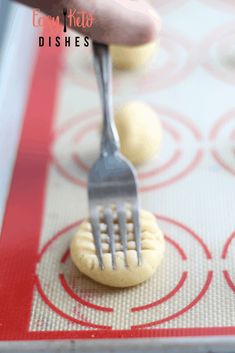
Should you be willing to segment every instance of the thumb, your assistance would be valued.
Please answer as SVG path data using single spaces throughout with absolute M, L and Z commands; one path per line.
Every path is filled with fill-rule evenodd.
M 143 0 L 58 0 L 18 0 L 19 2 L 32 7 L 36 7 L 45 13 L 52 16 L 56 16 L 61 13 L 63 7 L 75 9 L 79 11 L 89 12 L 95 19 L 92 28 L 77 29 L 81 34 L 88 35 L 92 39 L 103 43 L 112 44 L 137 45 L 147 43 L 157 38 L 161 25 L 160 18 L 150 5 Z
M 93 15 L 95 19 L 92 28 L 81 29 L 80 33 L 88 35 L 92 39 L 101 42 L 109 44 L 140 45 L 156 39 L 161 27 L 161 21 L 158 15 L 148 3 L 142 0 L 76 0 L 74 3 L 78 9 L 78 11 L 86 11 Z

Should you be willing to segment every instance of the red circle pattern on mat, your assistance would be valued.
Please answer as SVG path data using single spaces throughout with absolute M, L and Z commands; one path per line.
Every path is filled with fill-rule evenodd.
M 223 115 L 216 123 L 213 127 L 208 138 L 213 142 L 214 146 L 211 150 L 212 156 L 221 167 L 235 177 L 235 138 L 234 134 L 235 124 L 235 109 Z
M 197 128 L 189 119 L 180 114 L 163 107 L 153 107 L 161 118 L 164 129 L 164 134 L 163 141 L 159 155 L 144 165 L 137 168 L 140 185 L 140 192 L 146 192 L 168 186 L 186 176 L 195 168 L 201 159 L 203 154 L 199 144 L 201 138 L 201 134 Z M 52 156 L 52 160 L 58 172 L 69 181 L 86 189 L 87 172 L 92 164 L 98 156 L 96 151 L 99 151 L 99 132 L 98 113 L 94 110 L 92 110 L 72 119 L 56 132 L 54 139 L 54 146 Z M 190 144 L 194 147 L 189 149 Z
M 233 259 L 234 259 L 235 249 L 234 244 L 235 246 L 235 230 L 228 238 L 225 243 L 222 251 L 221 258 L 221 259 L 225 260 L 229 257 Z M 234 293 L 235 293 L 235 276 L 234 278 L 231 274 L 231 270 L 226 269 L 224 270 L 223 271 L 223 275 L 225 280 L 227 284 Z M 232 270 L 234 270 L 234 266 L 232 266 Z M 232 247 L 233 244 L 233 249 Z
M 216 78 L 230 84 L 235 85 L 235 23 L 233 22 L 219 27 L 205 38 L 199 48 L 200 53 L 204 53 L 203 56 L 203 60 L 202 64 L 207 71 Z
M 160 49 L 156 49 L 156 52 L 152 60 L 145 69 L 138 71 L 133 71 L 113 70 L 113 89 L 115 94 L 120 94 L 124 96 L 131 90 L 132 94 L 136 94 L 164 88 L 180 81 L 187 77 L 195 67 L 196 63 L 192 55 L 194 48 L 193 42 L 180 33 L 167 31 L 161 33 L 161 42 Z M 97 90 L 97 86 L 90 49 L 81 47 L 79 51 L 71 49 L 70 53 L 66 58 L 61 69 L 68 78 L 81 87 L 91 90 Z
M 52 237 L 43 247 L 38 258 L 36 281 L 38 293 L 46 305 L 45 310 L 52 310 L 63 318 L 80 325 L 93 328 L 118 329 L 138 328 L 157 325 L 176 319 L 188 311 L 200 302 L 208 290 L 213 276 L 213 272 L 205 270 L 206 264 L 212 257 L 211 253 L 204 241 L 193 231 L 182 223 L 160 215 L 156 217 L 161 227 L 165 231 L 167 247 L 165 259 L 158 270 L 150 280 L 134 288 L 122 289 L 112 289 L 96 283 L 80 273 L 72 263 L 69 255 L 68 246 L 71 238 L 80 222 L 75 223 L 65 228 Z M 118 322 L 118 314 L 122 315 Z M 48 271 L 49 267 L 53 271 Z M 122 309 L 120 314 L 120 305 Z

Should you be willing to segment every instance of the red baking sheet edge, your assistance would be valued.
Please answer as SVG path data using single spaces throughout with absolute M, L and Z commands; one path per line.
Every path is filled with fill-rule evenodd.
M 204 336 L 219 335 L 235 335 L 235 327 L 227 327 L 160 329 L 156 328 L 124 330 L 100 330 L 29 332 L 29 325 L 35 281 L 35 270 L 38 253 L 38 247 L 41 229 L 44 205 L 44 195 L 46 187 L 47 173 L 50 157 L 49 151 L 52 138 L 52 131 L 54 114 L 62 52 L 62 48 L 40 48 L 38 55 L 25 114 L 22 132 L 13 174 L 12 181 L 7 203 L 0 242 L 0 340 L 26 340 L 92 338 L 94 339 L 117 338 L 160 337 Z

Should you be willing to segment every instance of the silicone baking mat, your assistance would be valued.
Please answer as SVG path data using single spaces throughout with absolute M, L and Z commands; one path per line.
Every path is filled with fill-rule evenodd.
M 0 281 L 1 285 L 0 340 L 21 340 L 79 338 L 110 338 L 235 335 L 235 272 L 234 268 L 235 240 L 235 118 L 234 95 L 235 71 L 235 25 L 234 21 L 235 7 L 233 1 L 179 1 L 178 6 L 173 1 L 152 1 L 162 14 L 164 21 L 160 50 L 154 57 L 150 66 L 139 73 L 114 73 L 114 101 L 116 106 L 131 99 L 141 100 L 151 105 L 157 112 L 164 128 L 164 137 L 159 156 L 138 169 L 142 207 L 155 213 L 159 223 L 165 235 L 167 245 L 165 259 L 156 274 L 148 281 L 134 288 L 121 290 L 109 289 L 90 280 L 77 271 L 71 262 L 68 249 L 70 240 L 81 220 L 87 216 L 86 182 L 88 169 L 98 153 L 101 113 L 90 48 L 40 48 L 30 89 L 4 220 L 0 246 Z

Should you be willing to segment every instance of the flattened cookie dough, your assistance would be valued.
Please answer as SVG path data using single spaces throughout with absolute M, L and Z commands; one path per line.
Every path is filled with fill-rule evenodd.
M 136 285 L 148 279 L 155 272 L 163 257 L 165 248 L 165 241 L 163 235 L 156 222 L 155 218 L 151 213 L 142 210 L 140 215 L 142 248 L 142 262 L 140 266 L 137 265 L 137 256 L 135 248 L 133 229 L 133 225 L 131 222 L 131 213 L 127 210 L 128 232 L 128 246 L 127 257 L 128 267 L 125 266 L 124 257 L 120 241 L 119 229 L 116 216 L 114 216 L 114 221 L 116 253 L 116 268 L 114 271 L 112 268 L 111 256 L 108 242 L 107 229 L 101 218 L 100 224 L 103 254 L 104 270 L 99 269 L 98 259 L 96 255 L 95 247 L 91 230 L 91 223 L 87 220 L 83 221 L 72 240 L 70 248 L 72 260 L 81 272 L 85 274 L 92 279 L 100 283 L 113 287 L 127 287 Z
M 148 64 L 152 57 L 155 51 L 159 46 L 159 40 L 152 42 L 143 45 L 137 46 L 132 46 L 112 45 L 110 48 L 113 64 L 115 68 L 123 70 L 136 70 L 140 69 L 144 67 Z
M 159 150 L 162 139 L 163 131 L 161 123 L 156 112 L 150 106 L 145 103 L 136 101 L 130 101 L 117 110 L 115 114 L 115 120 L 120 140 L 120 149 L 123 155 L 130 160 L 133 164 L 137 165 L 145 162 L 152 158 Z

